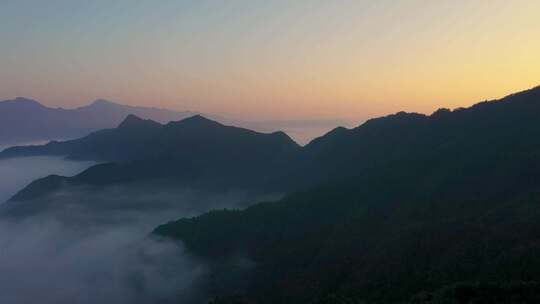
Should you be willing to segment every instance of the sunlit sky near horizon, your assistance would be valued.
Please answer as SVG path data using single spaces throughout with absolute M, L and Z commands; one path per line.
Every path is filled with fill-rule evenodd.
M 230 115 L 246 119 L 274 119 L 313 118 L 358 120 L 402 110 L 428 113 L 440 107 L 467 106 L 479 101 L 495 98 L 540 85 L 540 1 L 535 0 L 371 1 L 318 1 L 276 1 L 262 0 L 240 1 L 166 1 L 101 0 L 87 1 L 63 0 L 0 0 L 0 100 L 21 96 L 33 98 L 51 106 L 76 107 L 98 98 L 104 98 L 132 105 L 143 105 Z

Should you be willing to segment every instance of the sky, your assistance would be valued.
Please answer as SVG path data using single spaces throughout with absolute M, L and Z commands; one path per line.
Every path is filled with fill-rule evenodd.
M 108 0 L 79 1 L 71 0 L 0 0 L 0 100 L 21 96 L 33 98 L 51 106 L 72 107 L 81 106 L 100 97 L 124 103 L 221 114 L 247 119 L 363 119 L 402 110 L 429 113 L 441 107 L 456 108 L 540 85 L 540 0 L 440 0 L 380 1 L 346 0 L 325 1 L 317 0 L 182 1 Z

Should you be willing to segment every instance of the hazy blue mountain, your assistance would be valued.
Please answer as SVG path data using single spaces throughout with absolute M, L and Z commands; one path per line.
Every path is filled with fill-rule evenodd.
M 102 129 L 114 128 L 130 114 L 145 119 L 149 119 L 161 123 L 180 120 L 200 113 L 185 111 L 180 112 L 171 110 L 146 107 L 128 106 L 101 99 L 95 101 L 89 105 L 73 109 L 53 108 L 47 107 L 34 100 L 20 97 L 12 100 L 0 101 L 0 147 L 26 144 L 78 138 Z M 348 122 L 337 120 L 287 120 L 265 121 L 253 121 L 237 119 L 232 119 L 216 115 L 204 114 L 204 116 L 228 125 L 233 125 L 267 133 L 284 131 L 296 140 L 302 144 L 306 144 L 313 138 L 321 135 L 336 126 L 346 126 Z
M 60 156 L 75 160 L 116 161 L 130 160 L 147 157 L 148 152 L 152 147 L 145 144 L 159 132 L 159 130 L 164 126 L 151 120 L 144 120 L 135 116 L 130 114 L 117 128 L 97 131 L 79 139 L 64 141 L 52 141 L 44 145 L 36 145 L 12 147 L 0 152 L 0 159 L 7 158 L 34 156 Z
M 116 127 L 130 113 L 146 119 L 151 119 L 155 121 L 164 123 L 182 119 L 198 113 L 182 112 L 146 107 L 138 107 L 123 105 L 100 99 L 95 101 L 89 105 L 73 109 L 51 108 L 45 106 L 34 100 L 23 98 L 14 99 L 0 102 L 0 145 L 11 145 L 39 141 L 44 141 L 58 139 L 69 139 L 83 136 L 97 130 Z
M 163 124 L 147 119 L 142 119 L 134 115 L 129 115 L 116 128 L 97 131 L 87 136 L 77 139 L 65 141 L 53 141 L 43 145 L 19 146 L 8 148 L 0 153 L 0 159 L 5 158 L 36 156 L 63 156 L 75 160 L 89 160 L 105 162 L 121 162 L 137 160 L 154 159 L 160 160 L 169 159 L 195 158 L 193 150 L 209 150 L 205 153 L 219 155 L 220 150 L 213 150 L 217 144 L 223 144 L 223 148 L 228 145 L 229 153 L 234 154 L 235 150 L 241 151 L 246 144 L 263 152 L 267 144 L 275 144 L 279 147 L 282 143 L 286 147 L 295 149 L 299 146 L 283 132 L 265 133 L 260 133 L 246 129 L 223 125 L 200 115 L 196 115 L 179 121 Z M 196 158 L 189 161 L 197 161 Z

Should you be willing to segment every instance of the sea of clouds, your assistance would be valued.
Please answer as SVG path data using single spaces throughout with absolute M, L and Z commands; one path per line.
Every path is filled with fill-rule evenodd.
M 190 254 L 179 242 L 151 237 L 151 231 L 159 225 L 178 218 L 195 216 L 211 209 L 240 208 L 264 199 L 273 199 L 278 196 L 263 196 L 240 190 L 209 192 L 191 189 L 170 182 L 155 181 L 142 184 L 132 184 L 103 187 L 87 186 L 68 186 L 33 201 L 25 202 L 9 202 L 0 207 L 0 303 L 9 304 L 42 303 L 46 304 L 89 303 L 119 304 L 130 303 L 205 303 L 209 298 L 204 285 L 209 266 L 202 260 Z M 0 183 L 3 197 L 8 197 L 35 178 L 53 173 L 65 175 L 75 174 L 91 164 L 52 158 L 27 158 L 0 161 Z M 2 213 L 2 207 L 17 208 L 19 204 L 25 204 L 24 212 L 15 214 Z

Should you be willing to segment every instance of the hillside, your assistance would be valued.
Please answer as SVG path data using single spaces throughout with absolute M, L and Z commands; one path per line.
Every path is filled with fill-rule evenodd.
M 537 254 L 540 237 L 540 140 L 536 135 L 540 130 L 540 87 L 498 100 L 480 103 L 467 109 L 440 110 L 429 116 L 403 113 L 372 120 L 352 130 L 338 129 L 306 146 L 291 165 L 293 169 L 292 178 L 311 185 L 278 201 L 257 204 L 244 210 L 213 211 L 198 217 L 182 219 L 157 227 L 155 234 L 180 240 L 192 251 L 215 264 L 208 287 L 211 294 L 223 296 L 215 303 L 402 303 L 457 283 L 500 282 L 513 286 L 523 281 L 540 281 L 540 259 Z M 243 270 L 237 263 L 239 256 L 254 266 Z M 454 302 L 442 299 L 440 303 L 465 303 L 454 298 Z M 538 286 L 534 282 L 525 289 L 529 292 Z M 529 296 L 523 303 L 536 303 Z
M 163 125 L 129 115 L 117 128 L 97 132 L 78 140 L 63 142 L 54 142 L 43 146 L 23 147 L 8 149 L 0 155 L 4 157 L 38 155 L 65 155 L 71 159 L 105 161 L 105 163 L 91 167 L 78 175 L 70 178 L 66 177 L 51 176 L 34 182 L 14 196 L 13 200 L 28 200 L 53 192 L 63 185 L 69 184 L 86 185 L 100 185 L 104 186 L 156 180 L 174 180 L 178 186 L 202 186 L 214 189 L 230 186 L 266 188 L 265 181 L 283 167 L 282 163 L 301 148 L 283 132 L 264 134 L 241 128 L 226 126 L 198 115 L 183 120 Z

